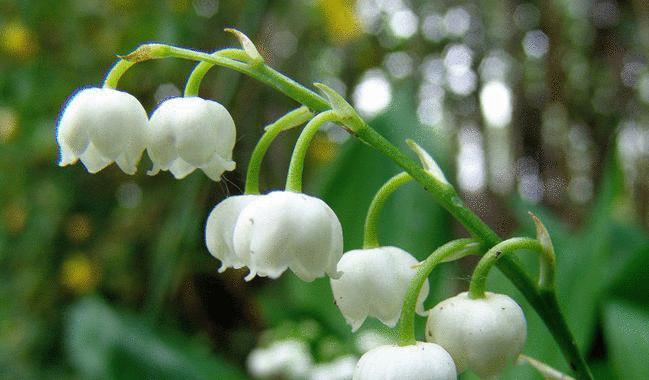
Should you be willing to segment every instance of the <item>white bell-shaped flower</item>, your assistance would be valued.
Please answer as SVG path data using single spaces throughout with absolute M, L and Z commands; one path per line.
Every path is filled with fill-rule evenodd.
M 526 322 L 523 312 L 518 304 L 507 295 L 486 292 L 486 298 L 473 299 L 465 292 L 440 302 L 430 311 L 427 323 L 426 336 L 427 341 L 437 343 L 446 349 L 454 359 L 459 373 L 469 369 L 482 378 L 493 377 L 502 372 L 506 365 L 514 361 L 522 351 L 526 338 Z
M 241 195 L 229 197 L 214 207 L 210 213 L 207 220 L 205 232 L 205 239 L 208 250 L 214 257 L 220 260 L 222 264 L 218 272 L 222 272 L 231 267 L 236 269 L 244 267 L 247 264 L 235 254 L 233 238 L 235 225 L 241 212 L 246 206 L 261 195 Z
M 300 279 L 309 282 L 326 274 L 332 277 L 337 277 L 336 264 L 342 255 L 343 243 L 342 230 L 339 220 L 331 208 L 320 199 L 299 193 L 276 191 L 255 199 L 243 209 L 237 221 L 234 232 L 234 244 L 236 255 L 250 268 L 250 273 L 245 280 L 250 280 L 256 275 L 277 278 L 289 267 Z
M 219 181 L 222 174 L 226 171 L 233 171 L 236 165 L 232 158 L 232 153 L 236 138 L 236 130 L 234 122 L 228 111 L 219 103 L 197 97 L 180 97 L 169 99 L 160 104 L 151 117 L 150 124 L 150 137 L 147 151 L 153 163 L 153 168 L 147 173 L 154 176 L 161 170 L 168 170 L 179 180 L 199 168 L 212 180 Z
M 335 302 L 353 331 L 357 330 L 368 316 L 376 318 L 388 326 L 394 327 L 399 319 L 406 292 L 416 272 L 415 265 L 419 262 L 411 255 L 402 249 L 395 247 L 386 246 L 377 248 L 353 250 L 344 254 L 338 264 L 337 270 L 343 274 L 339 278 L 330 280 Z M 428 280 L 422 287 L 417 303 L 417 313 L 425 315 L 423 304 L 429 292 Z
M 60 148 L 60 158 L 59 165 L 64 166 L 76 163 L 80 159 L 90 173 L 95 173 L 114 162 L 127 174 L 134 174 L 137 169 L 137 165 L 147 144 L 148 117 L 146 112 L 138 100 L 128 93 L 112 89 L 102 88 L 87 88 L 78 92 L 68 101 L 59 121 L 57 131 L 57 142 Z
M 380 346 L 364 354 L 358 362 L 352 380 L 457 380 L 457 375 L 455 365 L 449 353 L 437 344 L 421 342 L 417 342 L 416 345 L 401 346 L 391 345 Z

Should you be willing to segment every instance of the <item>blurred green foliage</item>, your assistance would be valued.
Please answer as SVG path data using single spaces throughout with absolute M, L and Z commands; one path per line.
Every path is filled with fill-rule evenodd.
M 235 43 L 222 29 L 231 25 L 251 35 L 270 64 L 305 84 L 322 80 L 353 98 L 367 76 L 378 71 L 389 84 L 389 106 L 370 119 L 373 126 L 402 149 L 408 136 L 432 152 L 454 184 L 463 176 L 462 150 L 476 141 L 461 137 L 480 135 L 485 183 L 476 191 L 464 188 L 468 204 L 504 236 L 534 233 L 526 211 L 533 210 L 549 228 L 557 251 L 559 301 L 577 340 L 598 378 L 643 379 L 649 375 L 649 266 L 648 207 L 649 83 L 647 66 L 649 7 L 642 2 L 589 1 L 507 2 L 345 1 L 123 0 L 0 0 L 0 375 L 4 379 L 47 378 L 247 378 L 244 359 L 253 348 L 288 336 L 307 340 L 317 361 L 326 362 L 346 354 L 361 355 L 358 343 L 334 305 L 326 278 L 305 284 L 288 272 L 276 281 L 243 282 L 243 271 L 215 272 L 219 264 L 206 251 L 202 237 L 206 215 L 224 196 L 241 192 L 246 163 L 263 127 L 296 105 L 249 79 L 216 67 L 205 80 L 200 94 L 226 104 L 237 123 L 239 138 L 235 154 L 239 168 L 215 185 L 198 172 L 179 182 L 164 174 L 149 178 L 143 174 L 150 163 L 143 159 L 139 174 L 130 178 L 112 167 L 92 176 L 80 166 L 58 168 L 54 135 L 57 115 L 68 97 L 79 87 L 99 84 L 116 57 L 147 41 L 159 41 L 209 51 Z M 343 224 L 346 250 L 361 245 L 363 217 L 374 191 L 399 169 L 368 147 L 332 130 L 317 137 L 307 165 L 306 191 L 321 196 L 335 211 Z M 383 244 L 398 245 L 422 259 L 438 245 L 466 233 L 415 184 L 409 184 L 391 197 L 381 218 L 380 235 Z M 502 80 L 511 89 L 513 109 L 508 127 L 491 129 L 480 107 L 479 84 L 466 94 L 449 84 L 430 83 L 431 68 L 448 58 L 450 47 L 460 45 L 471 50 L 470 71 L 484 85 L 499 62 L 509 66 Z M 138 64 L 120 83 L 152 112 L 157 102 L 181 90 L 193 63 L 169 60 Z M 491 275 L 489 288 L 510 294 L 525 308 L 530 335 L 524 352 L 565 371 L 570 371 L 544 325 L 524 300 L 499 273 Z M 466 288 L 474 262 L 469 259 L 434 270 L 427 307 Z M 296 130 L 279 138 L 265 161 L 262 182 L 265 189 L 281 188 Z M 500 191 L 495 176 L 493 151 L 507 151 L 512 184 Z M 504 378 L 541 378 L 530 367 L 510 367 Z M 410 59 L 410 72 L 402 76 L 393 64 L 405 52 Z M 527 191 L 525 177 L 541 182 L 541 198 Z M 442 92 L 442 101 L 426 112 L 425 103 Z M 462 35 L 457 29 L 465 12 L 471 22 Z M 420 26 L 410 35 L 408 23 L 399 23 L 394 14 Z M 368 320 L 366 329 L 389 333 L 379 324 Z M 536 259 L 522 256 L 532 273 Z M 380 91 L 364 96 L 379 97 Z

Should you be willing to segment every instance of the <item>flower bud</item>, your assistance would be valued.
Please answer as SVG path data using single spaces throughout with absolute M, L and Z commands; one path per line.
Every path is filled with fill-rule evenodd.
M 234 230 L 238 218 L 242 210 L 251 202 L 255 199 L 262 196 L 256 195 L 240 195 L 230 197 L 224 200 L 213 208 L 208 217 L 206 225 L 205 236 L 206 245 L 211 255 L 223 262 L 218 272 L 222 272 L 231 267 L 237 269 L 247 265 L 235 254 L 233 238 Z
M 332 209 L 322 200 L 299 193 L 277 191 L 257 198 L 245 207 L 238 218 L 234 231 L 234 245 L 236 254 L 251 270 L 246 279 L 250 280 L 256 275 L 277 278 L 289 267 L 303 281 L 311 281 L 326 274 L 337 278 L 336 265 L 342 254 L 343 242 L 341 224 Z
M 401 346 L 389 345 L 380 346 L 364 354 L 358 362 L 352 380 L 374 380 L 378 379 L 389 380 L 456 380 L 457 376 L 454 362 L 449 353 L 437 344 L 421 342 L 417 342 L 416 345 Z
M 169 170 L 178 179 L 184 178 L 199 167 L 212 180 L 219 181 L 222 174 L 226 171 L 233 171 L 236 163 L 232 160 L 232 152 L 236 138 L 236 131 L 234 122 L 228 111 L 220 103 L 195 97 L 169 99 L 160 104 L 151 117 L 150 124 L 150 139 L 147 151 L 153 163 L 153 168 L 147 173 L 154 176 L 161 170 Z
M 337 270 L 343 274 L 339 278 L 330 280 L 335 302 L 353 331 L 357 330 L 368 316 L 375 317 L 388 326 L 394 327 L 399 319 L 405 296 L 411 281 L 416 273 L 415 265 L 419 262 L 411 255 L 402 249 L 390 246 L 377 248 L 353 250 L 344 254 L 338 263 Z M 417 312 L 425 316 L 423 303 L 429 292 L 428 280 L 423 286 L 419 295 L 417 305 Z
M 64 166 L 76 163 L 80 159 L 90 173 L 96 173 L 114 161 L 126 174 L 134 174 L 137 169 L 137 165 L 146 146 L 148 121 L 147 113 L 137 99 L 128 93 L 112 89 L 102 88 L 87 88 L 76 93 L 68 102 L 60 118 L 57 130 L 57 142 L 60 148 L 61 156 L 59 165 Z
M 446 349 L 454 359 L 459 374 L 465 370 L 470 369 L 479 376 L 483 378 L 495 376 L 502 372 L 507 364 L 515 360 L 522 351 L 526 338 L 526 322 L 523 312 L 518 304 L 506 295 L 486 292 L 486 298 L 478 299 L 470 299 L 467 291 L 441 302 L 430 310 L 427 323 L 426 336 L 427 341 L 437 343 Z

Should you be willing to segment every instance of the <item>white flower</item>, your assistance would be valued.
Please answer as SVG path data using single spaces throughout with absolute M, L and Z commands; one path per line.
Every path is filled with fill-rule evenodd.
M 357 365 L 354 373 L 353 380 L 457 380 L 456 368 L 451 357 L 440 345 L 431 343 L 417 342 L 416 345 L 401 346 L 389 345 L 381 346 L 370 351 L 363 355 Z
M 205 232 L 205 239 L 208 250 L 213 256 L 222 262 L 219 272 L 224 272 L 227 268 L 232 267 L 236 269 L 244 267 L 247 264 L 235 254 L 233 238 L 234 230 L 237 220 L 242 210 L 251 202 L 255 199 L 262 196 L 256 195 L 240 195 L 230 197 L 224 200 L 213 208 L 208 217 Z
M 426 332 L 426 339 L 430 342 L 434 342 L 445 348 L 452 356 L 460 373 L 468 368 L 483 378 L 498 375 L 511 362 L 516 359 L 522 350 L 526 339 L 526 323 L 524 315 L 519 305 L 508 296 L 486 292 L 486 298 L 480 299 L 471 299 L 466 291 L 441 302 L 430 310 Z
M 183 178 L 199 167 L 212 180 L 219 181 L 222 174 L 226 171 L 234 170 L 235 163 L 232 159 L 232 152 L 236 138 L 236 129 L 232 118 L 227 110 L 220 104 L 216 102 L 195 97 L 169 99 L 160 104 L 151 117 L 150 124 L 150 140 L 147 149 L 154 166 L 147 174 L 154 175 L 161 170 L 169 170 L 178 179 Z
M 247 366 L 250 373 L 254 378 L 271 379 L 279 378 L 296 379 L 304 379 L 312 366 L 312 358 L 309 349 L 305 342 L 290 339 L 276 342 L 266 348 L 257 348 L 252 351 L 247 359 Z
M 90 173 L 96 173 L 114 161 L 126 174 L 134 174 L 137 169 L 137 165 L 146 146 L 148 121 L 147 113 L 137 99 L 128 93 L 112 89 L 100 88 L 87 88 L 76 93 L 68 102 L 60 118 L 57 130 L 57 142 L 60 148 L 61 156 L 59 165 L 64 166 L 76 163 L 80 159 Z
M 308 377 L 309 380 L 348 380 L 352 378 L 358 359 L 357 357 L 351 355 L 347 356 L 341 357 L 331 362 L 322 364 L 315 365 L 311 370 Z
M 234 231 L 234 241 L 235 253 L 251 270 L 246 279 L 250 280 L 256 275 L 277 278 L 289 267 L 303 281 L 312 281 L 327 274 L 331 277 L 337 277 L 336 264 L 342 255 L 343 241 L 341 224 L 332 209 L 322 200 L 299 193 L 277 191 L 257 198 L 245 207 L 238 218 Z
M 387 246 L 377 248 L 353 250 L 344 254 L 337 266 L 337 270 L 343 274 L 339 278 L 330 280 L 335 302 L 353 331 L 357 330 L 368 316 L 374 317 L 390 327 L 394 327 L 399 319 L 406 292 L 416 272 L 415 266 L 418 262 L 412 255 L 399 248 Z M 423 303 L 429 292 L 428 280 L 423 285 L 418 297 L 417 310 L 421 315 L 425 315 Z

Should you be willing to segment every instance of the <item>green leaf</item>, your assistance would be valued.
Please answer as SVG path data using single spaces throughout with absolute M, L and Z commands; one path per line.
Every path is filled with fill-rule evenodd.
M 611 293 L 618 297 L 626 299 L 641 304 L 649 305 L 649 271 L 646 269 L 649 268 L 649 246 L 646 246 L 636 252 L 616 277 L 614 284 L 611 289 Z
M 611 356 L 611 360 L 614 371 L 618 379 L 645 379 L 649 373 L 649 312 L 645 309 L 627 302 L 615 301 L 605 305 L 604 314 L 605 340 Z
M 73 306 L 67 319 L 65 341 L 68 355 L 72 363 L 84 378 L 119 379 L 212 379 L 216 378 L 233 379 L 246 379 L 245 375 L 233 365 L 209 352 L 209 347 L 196 341 L 192 341 L 174 331 L 161 331 L 137 316 L 115 310 L 99 298 L 85 298 Z
M 146 304 L 147 311 L 154 317 L 159 314 L 169 293 L 174 287 L 174 283 L 179 272 L 179 264 L 184 253 L 183 246 L 189 236 L 193 237 L 202 234 L 201 227 L 203 222 L 200 217 L 196 199 L 205 180 L 197 173 L 183 181 L 173 185 L 177 187 L 175 198 L 172 203 L 168 216 L 161 226 L 159 236 L 154 246 L 150 268 L 151 277 L 150 287 Z
M 609 292 L 615 297 L 631 301 L 640 304 L 649 305 L 649 269 L 649 238 L 643 231 L 635 229 L 631 226 L 625 225 L 619 225 L 614 233 L 615 239 L 613 245 L 616 251 L 616 256 L 620 256 L 620 269 L 615 272 Z

